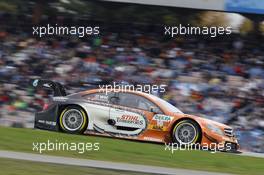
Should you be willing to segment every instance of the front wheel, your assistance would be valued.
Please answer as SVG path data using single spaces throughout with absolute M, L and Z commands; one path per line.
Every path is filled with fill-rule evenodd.
M 199 125 L 195 122 L 191 120 L 187 119 L 181 121 L 176 124 L 173 130 L 172 136 L 173 140 L 173 142 L 178 144 L 182 146 L 196 144 L 194 143 L 199 143 L 199 142 L 201 138 L 201 130 L 199 126 Z
M 60 128 L 65 132 L 73 134 L 82 134 L 85 130 L 87 126 L 88 122 L 88 119 L 86 114 L 84 110 L 81 108 L 77 106 L 68 106 L 61 112 L 59 120 Z

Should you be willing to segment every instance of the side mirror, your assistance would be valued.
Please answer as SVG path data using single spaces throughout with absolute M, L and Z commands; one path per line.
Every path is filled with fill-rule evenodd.
M 155 113 L 153 114 L 158 114 L 159 112 L 157 108 L 152 106 L 150 108 L 150 112 Z

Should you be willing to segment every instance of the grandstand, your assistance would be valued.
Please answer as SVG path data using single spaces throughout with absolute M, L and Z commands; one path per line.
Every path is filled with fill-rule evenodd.
M 213 39 L 205 36 L 180 36 L 175 39 L 168 39 L 160 33 L 161 24 L 153 25 L 148 22 L 127 24 L 131 21 L 123 22 L 117 21 L 111 24 L 107 22 L 107 18 L 85 19 L 85 23 L 101 24 L 104 30 L 101 35 L 82 39 L 74 37 L 62 36 L 47 37 L 40 39 L 32 36 L 31 22 L 26 14 L 20 22 L 11 20 L 17 18 L 16 14 L 5 13 L 0 16 L 1 21 L 8 21 L 12 26 L 1 22 L 0 47 L 0 125 L 32 128 L 33 124 L 34 111 L 41 110 L 43 104 L 48 100 L 49 92 L 43 91 L 34 91 L 27 83 L 28 79 L 39 77 L 61 82 L 67 86 L 70 92 L 75 92 L 85 89 L 95 88 L 98 82 L 105 84 L 114 82 L 125 82 L 131 84 L 168 84 L 166 93 L 155 92 L 155 94 L 163 98 L 186 113 L 194 114 L 226 123 L 236 128 L 240 133 L 242 149 L 251 151 L 264 152 L 264 123 L 263 119 L 264 105 L 264 52 L 263 37 L 261 33 L 252 33 L 245 35 L 234 33 L 229 36 L 222 36 Z M 67 16 L 63 22 L 63 15 L 53 19 L 55 23 L 82 24 L 84 19 L 73 16 Z M 208 5 L 203 8 L 223 11 Z M 189 0 L 178 7 L 187 7 Z M 50 18 L 43 18 L 41 22 L 45 23 Z M 163 1 L 163 5 L 169 5 L 169 1 Z M 217 3 L 223 1 L 211 1 Z M 257 142 L 249 142 L 253 139 Z

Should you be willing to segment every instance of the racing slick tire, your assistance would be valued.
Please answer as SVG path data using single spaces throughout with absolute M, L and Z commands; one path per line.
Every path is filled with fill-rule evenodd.
M 71 106 L 67 106 L 65 109 L 64 108 L 60 114 L 59 119 L 59 125 L 62 131 L 67 133 L 74 134 L 81 134 L 86 130 L 88 123 L 88 118 L 85 111 L 80 107 L 72 105 Z
M 192 146 L 197 143 L 201 143 L 200 142 L 202 135 L 201 129 L 199 125 L 195 122 L 192 120 L 188 119 L 184 119 L 184 120 L 179 121 L 174 127 L 172 134 L 173 143 L 175 143 L 179 146 Z

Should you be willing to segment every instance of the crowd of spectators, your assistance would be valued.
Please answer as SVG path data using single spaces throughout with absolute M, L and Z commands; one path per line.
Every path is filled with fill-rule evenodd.
M 94 88 L 99 84 L 106 84 L 114 82 L 133 84 L 167 84 L 166 93 L 152 92 L 177 107 L 185 113 L 193 114 L 222 122 L 237 128 L 243 149 L 259 152 L 264 152 L 264 66 L 264 51 L 263 36 L 242 36 L 238 34 L 216 38 L 212 38 L 205 36 L 183 36 L 173 39 L 164 37 L 162 33 L 154 32 L 146 33 L 133 29 L 129 31 L 118 32 L 114 31 L 102 31 L 100 35 L 83 39 L 73 36 L 67 37 L 53 36 L 41 38 L 33 37 L 29 32 L 22 32 L 14 33 L 6 31 L 0 31 L 0 117 L 0 121 L 10 115 L 18 116 L 22 111 L 33 117 L 33 112 L 41 109 L 50 94 L 46 91 L 40 90 L 36 91 L 29 86 L 28 80 L 32 78 L 42 78 L 60 82 L 66 86 L 69 93 L 80 91 L 85 89 Z

